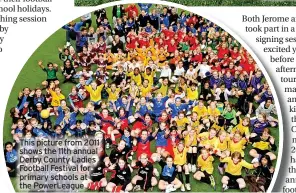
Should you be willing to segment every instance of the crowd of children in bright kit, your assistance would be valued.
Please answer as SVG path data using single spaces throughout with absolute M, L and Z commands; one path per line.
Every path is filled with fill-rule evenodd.
M 277 129 L 278 122 L 273 114 L 276 114 L 273 97 L 262 73 L 249 53 L 232 37 L 217 25 L 196 14 L 179 11 L 175 8 L 156 5 L 152 8 L 150 4 L 139 4 L 140 9 L 135 4 L 125 6 L 119 5 L 113 7 L 113 26 L 108 22 L 107 11 L 103 9 L 95 11 L 97 30 L 91 27 L 91 18 L 82 18 L 81 22 L 72 22 L 64 26 L 68 38 L 74 35 L 76 46 L 75 50 L 68 41 L 66 49 L 59 49 L 59 58 L 65 63 L 60 67 L 65 79 L 62 84 L 57 78 L 58 64 L 48 63 L 46 68 L 40 60 L 38 64 L 47 75 L 47 80 L 42 82 L 43 88 L 25 88 L 19 94 L 17 107 L 11 109 L 13 140 L 18 144 L 22 139 L 39 138 L 61 139 L 66 138 L 95 137 L 103 133 L 105 141 L 104 149 L 113 148 L 108 156 L 105 150 L 99 153 L 99 162 L 90 174 L 90 180 L 86 186 L 90 189 L 97 190 L 104 187 L 110 192 L 127 192 L 141 189 L 145 192 L 155 186 L 167 192 L 178 190 L 191 190 L 190 181 L 190 172 L 197 181 L 209 184 L 215 189 L 217 180 L 221 180 L 224 190 L 229 188 L 244 189 L 246 184 L 242 175 L 242 168 L 254 169 L 257 176 L 266 181 L 258 186 L 259 190 L 266 191 L 271 181 L 273 170 L 271 161 L 276 159 L 276 148 L 275 139 L 271 135 L 271 129 Z M 5 155 L 8 170 L 11 175 L 16 168 L 17 153 L 12 143 L 7 142 Z M 70 85 L 74 83 L 69 94 L 63 92 L 59 85 L 66 84 Z M 244 160 L 245 153 L 254 158 L 251 165 Z M 221 179 L 215 179 L 212 174 L 217 169 L 222 175 Z M 113 177 L 108 181 L 105 175 L 109 171 L 113 172 Z M 219 168 L 214 168 L 213 163 L 215 159 L 220 161 Z M 156 163 L 161 166 L 160 175 L 155 167 Z M 250 151 L 245 151 L 247 146 L 253 146 Z

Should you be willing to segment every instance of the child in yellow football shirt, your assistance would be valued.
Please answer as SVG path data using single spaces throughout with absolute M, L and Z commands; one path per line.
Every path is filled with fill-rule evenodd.
M 216 189 L 216 185 L 215 180 L 212 174 L 213 174 L 214 169 L 213 164 L 214 159 L 213 156 L 210 155 L 209 150 L 208 150 L 204 148 L 201 151 L 201 156 L 200 154 L 197 161 L 198 167 L 201 169 L 195 173 L 193 177 L 197 180 L 211 185 L 214 189 L 215 191 Z
M 231 154 L 235 152 L 240 152 L 242 157 L 244 157 L 245 154 L 244 153 L 245 146 L 247 142 L 246 138 L 244 138 L 239 134 L 241 133 L 237 132 L 232 135 L 230 135 L 231 140 L 230 141 L 229 146 L 230 152 Z
M 178 115 L 178 116 L 175 121 L 176 121 L 178 130 L 180 133 L 186 128 L 186 125 L 190 123 L 188 118 L 186 116 L 185 118 L 185 113 L 182 111 L 180 111 Z
M 189 147 L 184 145 L 184 144 L 182 141 L 178 143 L 177 148 L 175 145 L 173 149 L 174 155 L 174 163 L 177 167 L 178 173 L 178 177 L 182 184 L 181 189 L 181 191 L 185 191 L 185 187 L 186 185 L 186 189 L 189 191 L 191 190 L 189 177 L 189 171 L 187 163 L 187 154 Z M 183 170 L 185 173 L 186 183 L 184 187 L 184 182 L 182 172 Z M 194 139 L 192 138 L 190 138 L 189 145 L 190 143 L 190 146 Z
M 211 128 L 208 132 L 205 132 L 201 133 L 197 136 L 197 140 L 200 142 L 199 145 L 198 149 L 200 150 L 200 149 L 204 148 L 209 149 L 213 149 L 216 141 L 217 140 L 216 133 L 217 135 L 217 131 L 216 130 Z
M 187 90 L 185 91 L 187 91 L 186 95 L 189 100 L 189 105 L 193 105 L 195 100 L 197 100 L 199 95 L 198 92 L 197 88 L 196 83 L 191 83 L 189 88 L 187 88 Z
M 272 161 L 276 159 L 276 155 L 270 150 L 276 151 L 276 146 L 274 137 L 270 135 L 270 131 L 269 128 L 265 128 L 263 131 L 262 136 L 255 136 L 251 138 L 250 137 L 250 142 L 253 142 L 253 149 L 250 150 L 250 155 L 254 158 L 252 162 L 259 162 L 260 158 L 265 155 L 268 155 Z
M 222 156 L 222 154 L 228 156 L 230 155 L 229 146 L 230 141 L 230 137 L 228 136 L 226 131 L 224 130 L 220 130 L 220 131 L 217 138 L 214 146 L 213 153 L 214 153 L 218 156 Z M 224 171 L 225 163 L 220 163 L 218 167 L 219 172 L 222 176 L 224 173 Z
M 152 84 L 153 86 L 154 74 L 155 76 L 155 71 L 150 68 L 152 67 L 147 67 L 141 74 L 143 78 L 143 79 L 147 79 L 149 82 L 150 87 Z
M 138 85 L 136 86 L 140 86 L 142 83 L 142 78 L 140 74 L 140 71 L 138 67 L 136 67 L 132 72 L 128 73 L 128 77 L 132 78 L 130 79 L 134 81 L 136 81 L 134 82 Z
M 247 138 L 248 139 L 249 139 L 250 133 L 249 129 L 250 123 L 250 118 L 246 117 L 245 116 L 242 120 L 238 115 L 237 118 L 237 122 L 239 122 L 239 124 L 237 124 L 233 129 L 232 127 L 231 133 L 234 133 L 238 131 L 241 135 L 242 136 Z
M 198 116 L 198 119 L 202 118 L 200 119 L 202 119 L 207 117 L 208 113 L 208 111 L 204 104 L 204 101 L 203 100 L 199 100 L 198 105 L 193 108 L 193 112 L 196 112 Z
M 259 166 L 259 163 L 250 164 L 244 160 L 243 159 L 240 153 L 241 152 L 233 152 L 233 154 L 229 157 L 224 156 L 220 158 L 220 161 L 224 163 L 227 163 L 225 176 L 224 174 L 221 181 L 223 185 L 223 191 L 227 190 L 229 188 L 235 189 L 239 189 L 241 190 L 246 187 L 246 184 L 241 174 L 243 174 L 241 172 L 243 167 L 250 169 L 253 169 Z
M 199 130 L 198 126 L 200 125 L 200 122 L 198 118 L 198 114 L 195 112 L 194 111 L 190 117 L 190 124 L 193 130 L 196 130 L 197 134 L 199 134 Z
M 150 94 L 151 94 L 152 89 L 151 85 L 150 85 L 148 80 L 146 79 L 144 79 L 142 87 L 141 85 L 139 89 L 140 93 L 140 97 L 148 97 L 149 95 Z
M 214 101 L 212 101 L 209 106 L 208 109 L 208 113 L 210 121 L 211 120 L 215 120 L 215 118 L 219 116 L 221 114 L 219 110 L 216 105 L 216 102 Z
M 64 100 L 65 98 L 65 96 L 61 93 L 61 89 L 59 87 L 55 87 L 55 89 L 54 86 L 56 85 L 52 84 L 51 83 L 49 90 L 50 93 L 52 97 L 52 101 L 51 104 L 54 109 L 54 110 L 56 114 L 58 106 L 60 106 L 61 102 L 61 100 Z M 52 89 L 54 88 L 54 90 Z
M 97 81 L 93 81 L 90 85 L 85 85 L 85 89 L 90 93 L 90 101 L 94 103 L 95 105 L 99 105 L 99 104 L 101 101 L 101 94 L 103 87 L 104 89 L 104 84 L 102 84 L 98 86 L 96 82 Z
M 197 168 L 196 166 L 197 156 L 197 134 L 196 130 L 195 130 L 190 126 L 192 125 L 187 125 L 187 129 L 183 132 L 183 136 L 185 145 L 189 147 L 187 154 L 187 161 L 189 172 L 195 173 Z M 191 138 L 193 138 L 193 143 L 192 141 L 191 146 L 189 143 Z

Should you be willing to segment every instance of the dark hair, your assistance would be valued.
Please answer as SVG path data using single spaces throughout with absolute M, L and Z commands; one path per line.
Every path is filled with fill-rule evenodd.
M 9 145 L 13 146 L 13 143 L 9 141 L 10 142 L 6 142 L 5 145 L 5 149 L 7 145 Z
M 59 126 L 60 128 L 62 127 L 58 124 L 54 126 L 54 130 L 56 130 Z
M 267 161 L 267 166 L 270 167 L 272 166 L 272 162 L 269 155 L 265 155 L 261 157 L 260 160 L 260 164 L 262 160 L 264 157 Z
M 69 61 L 72 66 L 71 61 L 70 59 L 66 59 L 64 62 L 64 67 L 68 61 Z
M 267 102 L 269 99 L 272 103 L 273 101 L 274 100 L 270 97 L 267 97 L 269 98 L 266 98 L 265 102 Z
M 81 124 L 83 122 L 81 120 L 77 120 L 76 123 L 77 124 Z
M 10 115 L 13 119 L 15 112 L 16 112 L 15 107 L 12 107 L 10 110 Z
M 177 127 L 176 126 L 172 126 L 171 128 L 170 126 L 170 131 L 177 130 Z
M 51 64 L 53 67 L 53 63 L 49 62 L 47 65 L 48 68 Z

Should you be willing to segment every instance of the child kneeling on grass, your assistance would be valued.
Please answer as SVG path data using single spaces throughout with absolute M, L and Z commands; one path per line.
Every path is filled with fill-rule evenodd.
M 241 153 L 239 152 L 235 152 L 230 156 L 232 157 L 228 157 L 227 158 L 225 154 L 221 156 L 220 161 L 224 163 L 227 163 L 225 175 L 223 176 L 221 181 L 223 185 L 222 187 L 223 189 L 222 190 L 223 192 L 230 188 L 233 189 L 238 189 L 243 190 L 246 186 L 246 184 L 241 174 L 242 168 L 244 167 L 250 169 L 258 168 L 259 164 L 258 162 L 253 164 L 251 164 L 242 159 Z

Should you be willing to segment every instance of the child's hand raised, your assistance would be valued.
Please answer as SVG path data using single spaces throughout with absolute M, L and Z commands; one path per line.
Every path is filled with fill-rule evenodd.
M 275 139 L 271 136 L 270 136 L 269 141 L 272 145 L 273 144 L 275 143 Z
M 32 96 L 35 94 L 35 90 L 32 90 L 29 95 Z
M 256 168 L 260 165 L 259 162 L 255 162 L 253 165 L 254 168 Z
M 23 96 L 23 92 L 21 90 L 19 93 L 19 98 Z
M 39 62 L 38 60 L 38 65 L 41 66 L 43 62 L 42 61 L 41 59 Z

